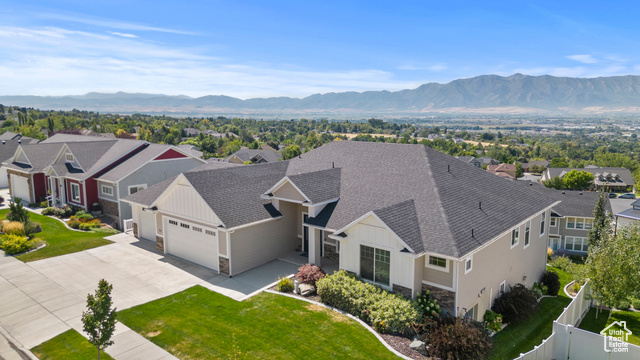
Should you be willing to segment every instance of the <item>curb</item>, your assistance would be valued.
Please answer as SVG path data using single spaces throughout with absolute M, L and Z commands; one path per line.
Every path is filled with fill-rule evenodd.
M 565 286 L 563 290 L 564 292 L 569 298 L 574 299 L 575 299 L 576 296 L 572 296 L 567 290 L 575 281 L 576 280 L 573 280 Z
M 406 360 L 414 360 L 406 356 L 399 352 L 388 344 L 384 340 L 378 333 L 362 320 L 350 314 L 338 309 L 324 304 L 319 302 L 285 293 L 281 293 L 276 291 L 266 289 L 264 292 L 283 296 L 303 301 L 324 307 L 324 308 L 335 311 L 344 315 L 356 321 L 375 336 L 386 348 L 399 357 Z
M 8 342 L 10 346 L 17 356 L 21 359 L 28 360 L 26 359 L 37 360 L 39 359 L 28 349 L 24 348 L 22 344 L 21 344 L 14 338 L 0 325 L 0 336 L 3 336 Z

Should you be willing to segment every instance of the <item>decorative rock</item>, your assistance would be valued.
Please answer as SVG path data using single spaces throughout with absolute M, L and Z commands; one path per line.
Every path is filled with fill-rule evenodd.
M 316 290 L 314 286 L 309 284 L 303 283 L 302 282 L 299 286 L 299 289 L 300 295 L 305 296 L 309 296 L 315 293 Z
M 424 342 L 417 339 L 414 339 L 410 345 L 409 345 L 411 349 L 418 351 L 424 351 L 425 349 L 425 344 Z

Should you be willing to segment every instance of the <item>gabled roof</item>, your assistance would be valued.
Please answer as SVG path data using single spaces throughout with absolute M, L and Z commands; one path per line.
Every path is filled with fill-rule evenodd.
M 20 138 L 21 135 L 14 132 L 8 131 L 7 131 L 0 135 L 0 141 L 3 140 L 10 140 Z
M 18 147 L 22 144 L 28 145 L 29 141 L 25 143 L 24 137 L 20 139 L 6 140 L 0 140 L 0 162 L 6 162 L 13 158 Z M 30 137 L 26 139 L 31 139 Z
M 584 168 L 548 168 L 547 171 L 549 175 L 549 179 L 557 176 L 562 177 L 567 173 L 574 169 L 580 171 L 586 171 L 594 175 L 598 173 L 602 174 L 606 172 L 609 173 L 615 173 L 620 176 L 620 180 L 626 184 L 631 185 L 635 184 L 635 181 L 631 173 L 631 171 L 625 168 L 607 167 L 596 167 L 591 165 Z
M 373 212 L 416 253 L 430 252 L 460 258 L 540 212 L 556 204 L 556 200 L 461 162 L 448 155 L 422 145 L 413 145 L 338 141 L 327 144 L 291 160 L 250 166 L 239 166 L 217 169 L 194 170 L 183 174 L 228 228 L 274 217 L 265 208 L 261 196 L 286 176 L 298 186 L 302 186 L 307 197 L 313 193 L 313 179 L 320 179 L 318 186 L 324 188 L 328 195 L 317 194 L 319 199 L 339 195 L 339 201 L 328 204 L 316 217 L 307 222 L 333 230 L 342 229 L 366 214 Z M 130 196 L 126 200 L 140 202 L 145 193 L 157 191 L 154 186 Z
M 85 142 L 92 141 L 90 142 L 101 141 L 112 141 L 116 139 L 99 136 L 95 136 L 89 137 L 81 135 L 58 133 L 42 141 L 42 143 L 58 143 L 81 142 Z
M 103 180 L 113 182 L 117 181 L 127 176 L 140 167 L 159 156 L 170 149 L 174 148 L 173 146 L 164 144 L 150 144 L 138 152 L 137 152 L 115 167 L 98 177 L 99 180 Z M 204 160 L 198 159 L 204 163 Z
M 528 181 L 516 181 L 516 183 L 535 191 L 560 201 L 560 203 L 552 208 L 552 211 L 563 217 L 593 217 L 593 213 L 599 197 L 599 192 L 590 191 L 557 190 L 546 187 L 540 183 Z M 605 208 L 610 213 L 613 211 L 608 197 Z
M 5 165 L 9 168 L 17 169 L 22 171 L 31 172 L 35 172 L 44 171 L 55 159 L 64 145 L 61 143 L 55 143 L 51 144 L 47 143 L 40 143 L 36 144 L 19 145 L 15 153 L 16 155 L 20 151 L 26 156 L 30 163 L 30 166 L 24 166 L 16 162 L 12 162 L 15 158 L 8 159 Z
M 252 159 L 261 158 L 270 163 L 275 162 L 282 158 L 281 154 L 280 154 L 274 150 L 250 149 L 241 149 L 236 152 L 230 155 L 225 159 L 228 159 L 234 156 L 238 157 L 242 162 L 248 161 L 252 161 Z
M 330 169 L 295 175 L 288 176 L 289 180 L 305 195 L 307 196 L 312 203 L 318 203 L 339 198 L 340 194 L 341 180 L 341 169 L 337 168 Z

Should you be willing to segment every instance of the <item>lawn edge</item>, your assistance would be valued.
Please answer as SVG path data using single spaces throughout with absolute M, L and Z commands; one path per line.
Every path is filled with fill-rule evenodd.
M 279 292 L 267 289 L 263 292 L 267 293 L 283 296 L 321 306 L 327 309 L 337 312 L 350 318 L 358 323 L 371 333 L 389 350 L 395 355 L 403 359 L 408 360 L 413 360 L 399 352 L 388 344 L 377 332 L 362 320 L 352 315 L 341 310 L 316 301 L 304 298 L 299 297 L 291 294 Z

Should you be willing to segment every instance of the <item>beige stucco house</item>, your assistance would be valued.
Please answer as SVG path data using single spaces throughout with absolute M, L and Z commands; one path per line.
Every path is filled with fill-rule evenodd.
M 230 276 L 238 274 L 297 250 L 307 255 L 310 263 L 322 266 L 324 262 L 337 260 L 340 267 L 384 288 L 413 297 L 429 288 L 444 308 L 455 314 L 465 314 L 479 320 L 497 296 L 515 283 L 533 284 L 545 270 L 551 208 L 559 202 L 508 180 L 502 179 L 428 147 L 413 145 L 336 141 L 291 160 L 251 166 L 233 166 L 227 163 L 211 163 L 136 193 L 124 199 L 132 204 L 135 236 L 156 242 L 159 249 Z

